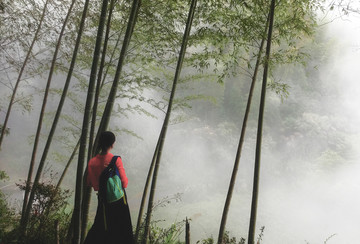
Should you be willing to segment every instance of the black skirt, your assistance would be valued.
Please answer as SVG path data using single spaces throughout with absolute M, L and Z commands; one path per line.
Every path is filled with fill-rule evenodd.
M 123 198 L 115 202 L 108 204 L 98 200 L 98 205 L 96 214 L 95 219 L 93 225 L 89 231 L 85 240 L 83 244 L 134 244 L 132 226 L 129 208 L 127 201 L 126 194 Z

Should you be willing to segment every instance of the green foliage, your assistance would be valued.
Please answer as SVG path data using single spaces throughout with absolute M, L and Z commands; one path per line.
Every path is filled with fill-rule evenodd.
M 9 178 L 9 177 L 6 173 L 5 171 L 0 170 L 0 180 L 8 180 Z
M 15 210 L 11 208 L 8 204 L 4 195 L 1 191 L 0 194 L 0 214 L 1 218 L 0 223 L 0 241 L 4 240 L 7 234 L 8 233 L 13 230 L 14 227 L 17 223 L 18 219 L 17 219 L 15 214 Z
M 154 243 L 163 244 L 177 244 L 184 243 L 179 241 L 180 235 L 181 234 L 183 233 L 185 224 L 185 220 L 174 223 L 170 225 L 172 226 L 165 228 L 157 226 L 160 221 L 152 221 L 150 229 L 150 233 L 149 240 L 150 244 L 156 244 Z
M 225 231 L 223 239 L 221 244 L 245 244 L 246 239 L 242 237 L 241 237 L 239 241 L 237 241 L 236 237 L 230 237 L 230 235 L 228 231 Z M 206 239 L 205 239 L 195 242 L 198 244 L 213 244 L 215 243 L 213 238 L 211 237 Z M 260 244 L 262 240 L 263 234 L 264 236 L 264 231 L 265 227 L 264 226 L 260 228 L 260 232 L 257 239 L 256 244 Z
M 267 84 L 267 88 L 272 90 L 273 91 L 280 97 L 282 102 L 289 96 L 289 92 L 290 86 L 288 84 L 275 81 L 270 80 Z
M 43 244 L 52 243 L 56 243 L 58 236 L 62 241 L 66 236 L 70 220 L 70 216 L 66 209 L 68 205 L 67 201 L 70 195 L 69 190 L 64 190 L 58 189 L 50 182 L 45 183 L 43 182 L 39 184 L 36 190 L 35 199 L 33 204 L 29 223 L 26 236 L 21 238 L 19 235 L 19 218 L 21 217 L 14 212 L 8 211 L 8 215 L 15 221 L 10 221 L 6 229 L 1 228 L 3 231 L 3 240 L 7 243 L 45 243 Z M 25 189 L 26 183 L 18 184 L 18 185 L 21 190 Z M 1 225 L 5 224 L 8 219 L 1 218 Z
M 246 239 L 245 239 L 241 237 L 239 241 L 236 240 L 236 237 L 230 237 L 228 231 L 225 231 L 223 239 L 222 244 L 245 244 Z M 211 237 L 206 239 L 205 239 L 195 242 L 198 244 L 213 244 L 215 243 L 213 238 Z M 259 244 L 260 244 L 260 242 L 256 243 Z
M 173 223 L 168 227 L 164 227 L 164 224 L 161 225 L 161 222 L 165 222 L 165 220 L 151 220 L 150 226 L 149 239 L 149 244 L 164 244 L 162 243 L 171 244 L 179 244 L 184 242 L 180 242 L 180 236 L 184 231 L 186 220 L 178 221 Z M 174 201 L 179 202 L 181 199 L 181 194 L 177 193 L 172 196 L 167 196 L 160 200 L 154 204 L 152 214 L 160 207 L 165 207 Z M 139 237 L 142 237 L 145 227 L 145 220 L 140 227 Z M 140 244 L 142 240 L 138 240 Z M 145 215 L 144 219 L 147 217 Z
M 247 1 L 221 0 L 199 1 L 184 66 L 185 74 L 180 84 L 174 106 L 177 117 L 173 119 L 173 123 L 182 122 L 194 115 L 207 124 L 214 123 L 215 127 L 207 127 L 208 132 L 207 136 L 213 140 L 213 130 L 230 141 L 242 116 L 246 99 L 248 82 L 254 68 L 254 62 L 265 25 L 267 16 L 268 1 L 263 0 Z M 130 47 L 119 90 L 116 116 L 126 117 L 131 114 L 145 115 L 151 118 L 158 118 L 145 104 L 160 111 L 166 111 L 167 98 L 173 75 L 173 69 L 179 49 L 188 5 L 187 1 L 162 0 L 156 1 L 146 0 L 141 7 L 138 23 L 134 31 L 134 37 Z M 305 101 L 306 97 L 297 97 L 280 107 L 275 102 L 269 106 L 274 119 L 270 120 L 271 134 L 281 135 L 285 143 L 291 144 L 293 138 L 298 137 L 309 138 L 300 145 L 296 145 L 296 154 L 306 152 L 308 157 L 315 158 L 321 167 L 332 167 L 343 161 L 347 144 L 340 134 L 333 132 L 329 117 L 304 113 L 306 104 L 295 103 L 294 100 Z M 308 54 L 314 51 L 306 47 L 313 33 L 315 25 L 315 13 L 321 1 L 292 1 L 278 1 L 271 65 L 274 71 L 278 68 L 289 70 L 289 66 L 281 65 L 295 62 L 303 64 L 307 61 Z M 0 59 L 10 65 L 5 72 L 16 73 L 21 63 L 21 58 L 26 51 L 38 18 L 40 6 L 33 1 L 18 1 L 8 1 L 0 17 L 0 48 L 7 51 L 0 53 Z M 68 193 L 57 193 L 51 184 L 41 184 L 38 190 L 28 233 L 28 240 L 40 243 L 54 240 L 54 226 L 58 221 L 62 238 L 69 222 L 68 215 L 65 211 Z M 100 2 L 92 1 L 85 35 L 82 44 L 74 77 L 77 81 L 69 93 L 72 111 L 62 116 L 69 126 L 63 127 L 61 142 L 74 139 L 78 133 L 78 119 L 83 111 L 83 94 L 87 87 L 88 75 L 87 71 L 90 67 Z M 99 118 L 113 77 L 123 35 L 130 6 L 130 1 L 117 1 L 113 19 L 99 108 Z M 61 19 L 69 1 L 58 1 L 52 1 L 50 11 L 39 45 L 39 50 L 52 50 Z M 270 80 L 268 87 L 283 100 L 291 95 L 289 91 L 296 93 L 305 91 L 296 86 L 304 86 L 315 98 L 316 83 L 306 76 L 307 69 L 301 66 L 297 71 L 298 82 Z M 66 64 L 70 59 L 81 8 L 81 0 L 70 22 L 58 62 L 57 72 L 62 73 L 68 72 Z M 174 223 L 169 227 L 161 227 L 159 221 L 151 223 L 151 243 L 179 243 L 178 239 L 183 230 L 183 222 Z M 16 227 L 16 215 L 7 205 L 3 195 L 1 195 L 0 209 L 1 215 L 0 237 Z M 48 52 L 34 53 L 28 75 L 35 76 L 44 73 L 47 68 Z M 19 94 L 18 103 L 27 111 L 31 111 L 32 97 L 27 94 Z M 143 138 L 126 128 L 117 128 L 120 132 Z M 227 233 L 224 243 L 236 243 L 236 239 L 230 238 Z M 308 144 L 315 138 L 321 138 L 321 143 L 317 145 Z M 200 242 L 206 244 L 214 243 L 213 239 L 209 238 Z M 211 118 L 226 118 L 226 122 L 215 121 Z M 324 150 L 329 144 L 333 150 Z M 62 90 L 53 88 L 60 95 Z M 0 81 L 4 84 L 4 72 Z M 0 178 L 6 177 L 0 170 Z M 311 73 L 310 77 L 316 77 L 316 73 Z M 273 125 L 280 125 L 278 130 Z M 53 194 L 58 196 L 51 200 Z M 279 73 L 272 72 L 274 77 Z
M 268 5 L 265 0 L 247 1 L 220 0 L 222 1 L 200 1 L 197 8 L 184 64 L 184 82 L 178 88 L 174 109 L 178 113 L 175 123 L 187 120 L 193 116 L 184 115 L 190 110 L 194 110 L 193 115 L 207 110 L 194 108 L 194 104 L 210 102 L 218 106 L 223 105 L 220 115 L 236 120 L 241 116 L 246 94 L 245 84 L 253 68 L 259 41 L 263 38 L 267 15 Z M 129 48 L 118 91 L 118 111 L 114 116 L 125 117 L 135 113 L 155 118 L 152 108 L 162 111 L 166 109 L 168 96 L 188 10 L 188 2 L 169 0 L 154 1 L 144 0 L 142 4 L 132 40 Z M 275 43 L 271 65 L 293 62 L 302 62 L 306 53 L 302 47 L 304 37 L 312 34 L 315 23 L 314 16 L 318 1 L 293 1 L 279 2 L 277 7 Z M 21 59 L 12 60 L 26 52 L 27 44 L 35 27 L 42 6 L 33 2 L 28 4 L 22 0 L 9 3 L 0 19 L 5 25 L 0 26 L 0 43 L 7 51 L 0 54 L 6 56 L 7 63 L 17 64 L 21 63 Z M 84 92 L 86 89 L 95 41 L 94 38 L 99 17 L 100 3 L 95 1 L 90 4 L 87 22 L 74 74 L 77 83 L 73 85 L 68 95 L 71 101 L 72 111 L 65 111 L 71 115 L 63 115 L 70 124 L 61 130 L 78 130 L 76 114 L 83 113 Z M 112 19 L 105 68 L 102 79 L 103 83 L 99 100 L 98 118 L 100 116 L 113 78 L 128 17 L 131 1 L 116 2 Z M 51 1 L 42 32 L 47 34 L 38 39 L 39 50 L 46 50 L 33 55 L 31 63 L 31 73 L 35 78 L 47 71 L 49 58 L 55 44 L 58 32 L 70 2 L 71 1 Z M 65 34 L 57 64 L 57 72 L 62 73 L 68 72 L 67 67 L 70 60 L 83 2 L 78 2 L 75 6 Z M 225 91 L 235 76 L 239 81 L 232 94 L 222 93 L 222 87 L 217 94 L 208 95 L 204 87 L 215 81 L 225 84 Z M 272 89 L 284 99 L 287 95 L 287 88 L 285 83 L 272 83 Z M 32 97 L 26 97 L 24 93 L 21 105 L 28 112 L 31 108 Z M 228 113 L 231 109 L 236 109 L 237 113 Z M 302 13 L 295 15 L 290 13 Z M 205 105 L 212 108 L 213 105 Z M 188 83 L 198 83 L 193 85 Z
M 15 217 L 15 210 L 10 207 L 7 202 L 6 199 L 5 195 L 0 191 L 0 217 L 1 215 L 0 222 L 0 242 L 3 240 L 6 233 L 12 230 L 17 221 Z M 0 171 L 0 179 L 1 181 L 5 181 L 9 179 L 7 175 L 4 171 Z

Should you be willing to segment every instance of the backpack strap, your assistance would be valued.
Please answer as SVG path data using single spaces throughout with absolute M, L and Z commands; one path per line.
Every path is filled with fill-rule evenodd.
M 121 157 L 120 158 L 122 157 L 119 156 L 113 156 L 113 157 L 108 166 L 107 166 L 108 168 L 111 164 L 115 164 L 117 160 L 117 158 Z
M 103 206 L 103 211 L 104 223 L 105 231 L 107 231 L 108 230 L 106 214 L 106 209 L 105 211 L 106 206 L 105 202 L 102 200 L 101 199 L 101 204 L 100 202 L 98 203 L 103 205 L 102 208 Z M 116 162 L 119 157 L 122 158 L 119 156 L 113 156 L 113 157 L 110 162 L 108 166 L 106 166 L 108 167 L 106 168 L 115 166 L 116 168 Z M 126 205 L 125 194 L 124 196 L 124 202 Z
M 102 205 L 103 210 L 104 224 L 105 231 L 109 230 L 108 229 L 107 224 L 106 214 L 105 205 L 103 201 L 100 202 L 102 203 L 99 202 L 98 204 L 102 204 L 103 206 Z
M 111 161 L 108 166 L 108 168 L 111 164 L 115 164 L 117 160 L 117 158 L 121 158 L 121 156 L 113 156 L 112 160 Z M 124 202 L 125 206 L 127 203 L 126 199 L 126 195 L 125 193 L 123 198 Z M 125 189 L 123 188 L 124 193 L 125 191 Z

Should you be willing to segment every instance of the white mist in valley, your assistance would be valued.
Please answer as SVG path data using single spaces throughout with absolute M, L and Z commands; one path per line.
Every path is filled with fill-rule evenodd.
M 348 135 L 339 139 L 339 146 L 329 141 L 329 147 L 338 147 L 346 140 L 348 154 L 342 157 L 327 151 L 316 158 L 306 157 L 306 147 L 317 147 L 316 135 L 310 139 L 295 132 L 289 137 L 284 139 L 277 152 L 272 151 L 271 141 L 265 142 L 262 158 L 257 224 L 257 236 L 261 233 L 260 229 L 264 226 L 261 243 L 328 243 L 338 244 L 353 243 L 358 239 L 357 234 L 360 227 L 360 213 L 356 210 L 360 203 L 360 179 L 359 148 L 360 144 L 359 133 L 360 112 L 357 108 L 360 103 L 359 83 L 360 71 L 358 65 L 360 58 L 360 22 L 356 18 L 349 21 L 339 19 L 321 27 L 326 45 L 332 45 L 331 52 L 327 54 L 328 61 L 314 68 L 319 70 L 318 84 L 326 86 L 332 86 L 330 94 L 325 91 L 316 98 L 322 103 L 311 111 L 304 111 L 301 117 L 313 126 L 321 126 L 322 133 L 329 134 L 329 138 L 335 133 Z M 208 126 L 205 121 L 190 120 L 169 127 L 160 169 L 156 195 L 157 200 L 165 199 L 177 193 L 182 194 L 179 199 L 156 209 L 154 216 L 160 226 L 168 226 L 187 217 L 191 219 L 191 236 L 193 241 L 211 237 L 217 238 L 218 231 L 230 177 L 235 157 L 240 130 L 232 127 L 224 121 L 216 127 Z M 230 236 L 247 238 L 250 213 L 253 167 L 255 150 L 255 128 L 249 126 L 238 173 L 237 181 L 226 226 Z M 142 153 L 155 148 L 161 122 L 131 122 L 135 131 L 143 131 L 135 128 L 145 128 L 149 137 L 140 142 L 136 150 Z M 282 103 L 276 94 L 269 92 L 267 100 L 277 101 L 277 106 L 283 106 L 287 103 L 296 103 L 297 95 L 290 86 L 290 96 Z M 135 191 L 130 187 L 129 192 L 133 215 L 137 214 L 141 189 Z M 130 168 L 144 167 L 148 168 L 152 157 L 152 151 Z M 143 181 L 145 176 L 135 175 L 131 181 Z M 324 159 L 336 166 L 319 166 Z M 253 108 L 251 112 L 256 113 L 258 108 Z M 309 107 L 313 98 L 309 97 Z M 269 116 L 265 116 L 265 125 Z M 275 128 L 266 128 L 264 134 L 268 130 Z M 312 144 L 304 145 L 310 140 Z M 225 137 L 227 129 L 230 133 Z

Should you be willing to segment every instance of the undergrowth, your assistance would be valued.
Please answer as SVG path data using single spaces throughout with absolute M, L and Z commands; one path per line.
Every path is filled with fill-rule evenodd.
M 11 207 L 7 202 L 6 196 L 0 191 L 0 244 L 10 244 L 14 243 L 25 244 L 47 244 L 60 243 L 67 244 L 66 238 L 71 218 L 71 212 L 67 212 L 68 204 L 68 200 L 71 194 L 68 190 L 56 190 L 55 186 L 50 182 L 44 182 L 39 184 L 35 197 L 28 226 L 25 237 L 19 242 L 19 232 L 20 214 L 16 209 Z M 164 226 L 165 220 L 153 220 L 151 223 L 149 237 L 149 244 L 184 244 L 186 220 L 176 221 L 168 226 Z M 246 239 L 241 237 L 240 240 L 230 236 L 229 232 L 225 232 L 222 244 L 245 244 Z M 154 205 L 154 210 L 160 207 L 164 207 L 173 201 L 180 201 L 180 195 L 177 194 L 172 197 L 166 197 Z M 212 236 L 211 237 L 196 241 L 196 244 L 215 244 L 216 242 Z M 264 236 L 264 231 L 265 227 L 260 227 L 260 232 L 255 244 L 261 244 Z M 7 181 L 8 177 L 5 172 L 0 171 L 0 181 Z M 337 234 L 333 234 L 324 240 L 324 244 L 326 244 Z M 21 190 L 25 190 L 25 182 L 17 185 Z M 142 235 L 143 225 L 140 230 L 140 238 Z M 141 243 L 140 239 L 137 243 Z
M 66 235 L 69 226 L 71 214 L 65 210 L 68 206 L 68 199 L 71 194 L 68 190 L 57 189 L 49 180 L 48 182 L 40 182 L 35 192 L 34 203 L 33 203 L 26 231 L 26 236 L 20 236 L 20 223 L 21 213 L 7 204 L 6 199 L 3 193 L 0 193 L 0 213 L 1 217 L 0 224 L 0 243 L 3 244 L 17 243 L 32 244 L 32 243 L 41 244 L 66 243 L 63 239 Z M 26 182 L 16 184 L 21 190 L 25 190 Z

